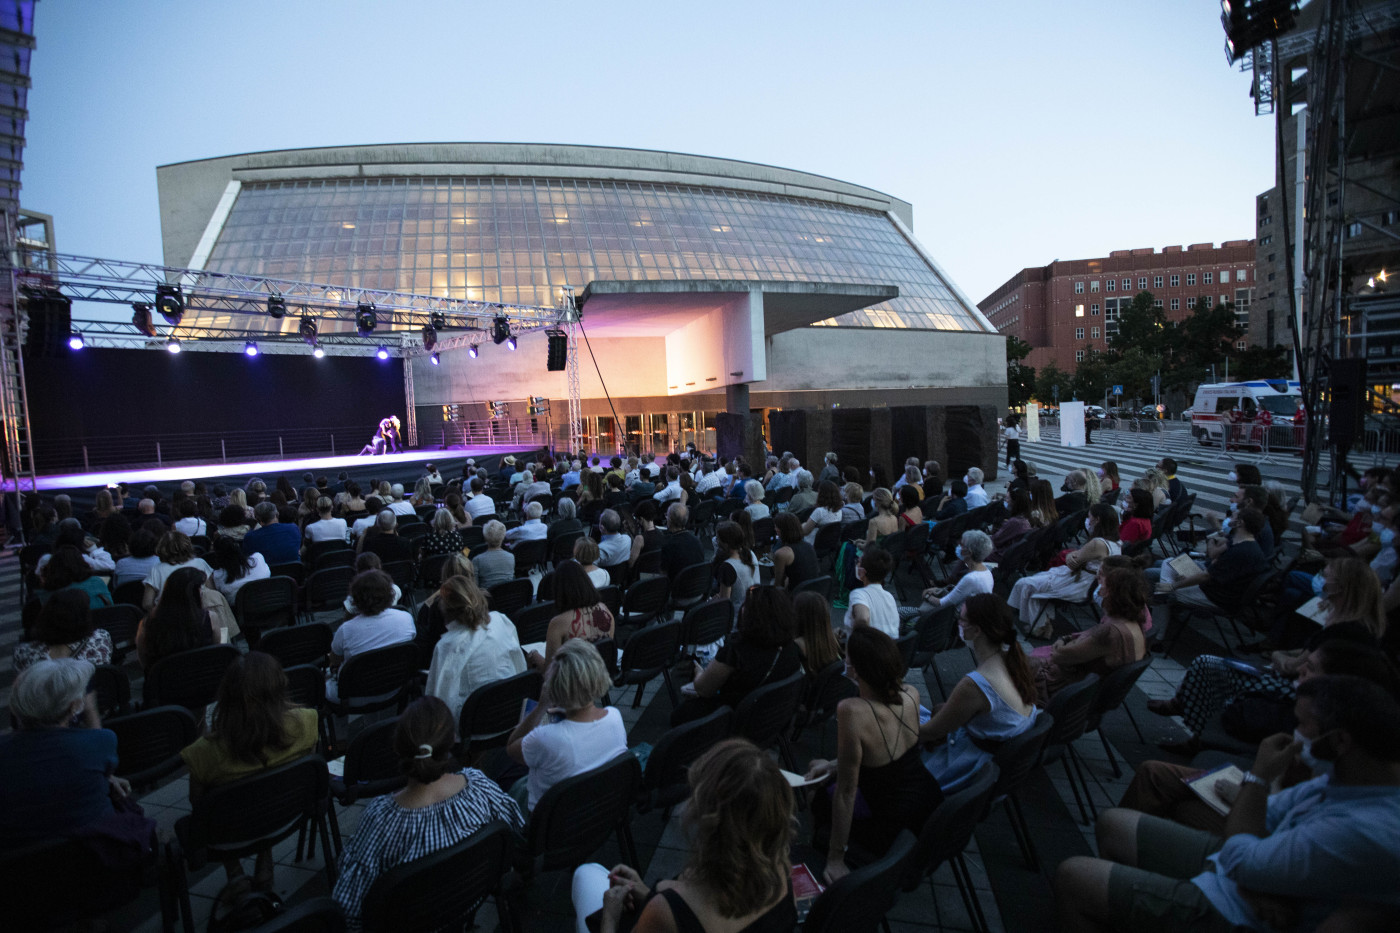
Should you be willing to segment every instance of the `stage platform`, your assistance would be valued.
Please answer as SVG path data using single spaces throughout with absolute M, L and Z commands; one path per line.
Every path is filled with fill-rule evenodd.
M 151 484 L 163 486 L 188 480 L 221 481 L 242 486 L 248 477 L 259 476 L 271 486 L 278 476 L 287 475 L 295 485 L 301 486 L 301 475 L 306 472 L 326 476 L 333 484 L 339 471 L 347 471 L 352 479 L 364 481 L 372 477 L 398 482 L 421 475 L 421 464 L 434 463 L 446 479 L 459 476 L 464 461 L 470 458 L 493 472 L 505 455 L 532 455 L 539 450 L 497 446 L 418 450 L 375 456 L 348 455 L 230 463 L 201 463 L 126 469 L 111 469 L 75 474 L 39 475 L 38 484 L 40 491 L 90 490 L 125 482 L 129 488 Z

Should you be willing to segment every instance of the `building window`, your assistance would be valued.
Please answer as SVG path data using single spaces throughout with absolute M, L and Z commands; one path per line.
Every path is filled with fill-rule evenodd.
M 1163 299 L 1154 299 L 1153 304 L 1154 308 L 1159 309 L 1163 309 Z
M 1271 225 L 1272 220 L 1271 216 L 1266 216 L 1261 219 L 1260 224 L 1262 226 L 1266 226 Z
M 1345 234 L 1346 238 L 1354 238 L 1360 236 L 1362 232 L 1362 226 L 1359 221 L 1348 224 L 1345 228 Z
M 1192 273 L 1186 275 L 1187 282 L 1187 286 L 1191 287 L 1196 285 L 1196 274 Z
M 1222 270 L 1221 273 L 1220 282 L 1223 284 L 1230 282 L 1230 270 Z
M 1084 293 L 1084 282 L 1080 281 L 1074 283 L 1074 294 L 1080 294 Z
M 1271 245 L 1272 239 L 1272 235 L 1267 235 L 1261 239 L 1260 243 L 1264 246 Z
M 1100 283 L 1097 279 L 1090 282 L 1090 292 L 1100 292 Z
M 1085 329 L 1081 327 L 1075 329 L 1075 340 L 1083 340 L 1085 333 Z
M 1082 362 L 1085 358 L 1085 351 L 1081 349 L 1080 350 L 1076 350 L 1075 357 L 1076 362 Z
M 1075 304 L 1075 317 L 1083 317 L 1085 308 L 1084 304 Z
M 1159 289 L 1163 286 L 1163 281 L 1164 281 L 1162 276 L 1153 276 L 1153 287 Z
M 1116 290 L 1116 285 L 1117 283 L 1115 279 L 1110 279 L 1106 281 L 1106 289 L 1108 292 L 1112 292 Z
M 1147 283 L 1148 281 L 1146 277 L 1139 277 L 1137 281 L 1139 290 L 1145 290 L 1147 287 Z
M 1400 221 L 1400 211 L 1394 210 L 1383 212 L 1382 219 L 1382 226 L 1392 226 Z
M 1258 206 L 1261 214 L 1268 209 L 1268 196 L 1264 195 L 1259 198 Z
M 1170 286 L 1174 288 L 1179 287 L 1180 281 L 1179 275 L 1170 275 Z
M 1180 298 L 1172 298 L 1170 301 L 1170 308 L 1172 311 L 1176 311 L 1180 309 Z
M 1224 304 L 1229 300 L 1229 296 L 1225 294 L 1219 295 L 1219 304 Z
M 1090 310 L 1091 316 L 1098 316 L 1100 313 L 1100 305 L 1097 303 L 1091 303 Z
M 1121 282 L 1121 286 L 1123 291 L 1130 291 L 1132 286 L 1132 280 L 1129 278 L 1124 278 Z
M 1271 272 L 1267 274 L 1267 280 L 1269 281 L 1273 281 L 1275 277 L 1275 273 Z
M 1239 351 L 1244 351 L 1246 348 L 1246 340 L 1242 339 L 1235 342 L 1235 349 Z
M 1204 272 L 1202 275 L 1202 284 L 1209 285 L 1213 283 L 1213 272 Z
M 1197 299 L 1193 297 L 1187 299 L 1187 309 L 1195 309 L 1197 305 Z
M 1100 327 L 1092 327 L 1090 333 L 1091 339 L 1099 339 L 1100 335 Z

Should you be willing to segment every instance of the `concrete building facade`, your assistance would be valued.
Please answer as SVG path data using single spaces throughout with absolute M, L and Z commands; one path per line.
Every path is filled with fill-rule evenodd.
M 1201 300 L 1208 298 L 1212 304 L 1233 301 L 1239 324 L 1249 326 L 1256 288 L 1255 243 L 1251 240 L 1232 240 L 1216 246 L 1212 243 L 1118 250 L 1099 258 L 1062 261 L 1021 270 L 977 305 L 1000 333 L 1021 339 L 1033 347 L 1027 364 L 1040 368 L 1053 361 L 1061 370 L 1070 371 L 1093 350 L 1104 351 L 1117 329 L 1118 314 L 1141 292 L 1149 291 L 1170 322 L 1185 319 Z

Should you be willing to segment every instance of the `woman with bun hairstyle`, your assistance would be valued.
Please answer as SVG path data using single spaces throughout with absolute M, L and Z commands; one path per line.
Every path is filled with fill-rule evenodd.
M 363 899 L 376 879 L 383 873 L 399 865 L 455 845 L 497 818 L 519 831 L 525 823 L 517 804 L 480 770 L 459 767 L 450 754 L 455 740 L 455 722 L 446 704 L 436 697 L 426 696 L 412 702 L 399 719 L 392 743 L 408 785 L 398 793 L 376 797 L 368 803 L 355 833 L 346 843 L 333 896 L 344 910 L 351 929 L 358 928 Z

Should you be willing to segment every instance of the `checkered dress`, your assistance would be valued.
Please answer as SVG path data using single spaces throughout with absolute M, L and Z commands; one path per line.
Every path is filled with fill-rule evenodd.
M 399 805 L 393 794 L 375 798 L 367 806 L 356 831 L 345 847 L 333 896 L 345 911 L 351 929 L 359 930 L 359 917 L 364 897 L 380 874 L 401 864 L 457 844 L 491 821 L 500 818 L 517 830 L 523 829 L 524 819 L 516 802 L 480 771 L 468 768 L 461 771 L 467 782 L 466 788 L 452 797 L 427 807 L 407 810 Z

